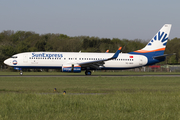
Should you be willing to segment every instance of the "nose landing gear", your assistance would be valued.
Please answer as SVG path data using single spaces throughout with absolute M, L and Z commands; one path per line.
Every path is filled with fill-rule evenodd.
M 23 74 L 23 72 L 21 70 L 20 73 L 21 77 Z
M 22 68 L 20 68 L 20 74 L 22 77 L 23 73 Z

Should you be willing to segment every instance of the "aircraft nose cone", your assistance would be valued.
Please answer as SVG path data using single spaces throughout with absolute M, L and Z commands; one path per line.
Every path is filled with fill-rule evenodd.
M 4 62 L 4 64 L 8 65 L 10 63 L 8 61 L 10 60 L 6 59 Z

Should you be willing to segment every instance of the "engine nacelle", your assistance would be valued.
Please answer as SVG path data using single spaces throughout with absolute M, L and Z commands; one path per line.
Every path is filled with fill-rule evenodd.
M 62 72 L 81 72 L 81 66 L 72 64 L 73 65 L 63 65 L 62 68 Z
M 16 70 L 21 70 L 21 68 L 15 67 L 13 68 Z

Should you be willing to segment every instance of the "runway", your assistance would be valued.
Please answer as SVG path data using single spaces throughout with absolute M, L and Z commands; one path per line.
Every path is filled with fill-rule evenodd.
M 149 75 L 87 75 L 89 76 L 83 75 L 21 75 L 23 76 L 19 75 L 0 75 L 0 77 L 180 77 L 180 74 L 170 74 L 166 75 L 162 74 L 163 75 L 159 74 L 158 75 L 156 74 L 154 74 Z

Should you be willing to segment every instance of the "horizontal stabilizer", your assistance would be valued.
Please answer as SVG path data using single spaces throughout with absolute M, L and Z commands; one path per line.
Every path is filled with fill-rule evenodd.
M 177 53 L 172 53 L 174 54 L 166 54 L 158 56 L 155 56 L 152 58 L 157 59 L 161 59 L 166 57 L 167 56 L 175 55 Z

